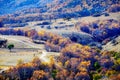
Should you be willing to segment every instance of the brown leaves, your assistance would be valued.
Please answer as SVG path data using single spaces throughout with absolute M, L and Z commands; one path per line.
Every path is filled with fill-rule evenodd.
M 42 79 L 46 74 L 43 70 L 37 70 L 33 72 L 33 75 L 31 79 L 34 80 Z

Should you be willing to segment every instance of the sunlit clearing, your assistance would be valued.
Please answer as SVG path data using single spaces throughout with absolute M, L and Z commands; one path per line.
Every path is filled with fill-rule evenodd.
M 48 62 L 49 64 L 50 60 L 45 56 L 47 56 L 47 52 L 46 51 L 42 51 L 42 54 L 39 58 L 45 62 Z

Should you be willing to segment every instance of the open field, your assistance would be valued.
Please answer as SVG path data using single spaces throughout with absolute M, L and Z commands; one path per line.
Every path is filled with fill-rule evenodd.
M 11 52 L 7 49 L 5 48 L 1 48 L 0 51 L 0 69 L 4 69 L 2 70 L 6 69 L 11 66 L 15 66 L 17 64 L 18 60 L 22 60 L 26 63 L 27 62 L 29 62 L 36 56 L 40 57 L 41 60 L 48 60 L 50 55 L 55 56 L 59 56 L 59 53 L 49 52 L 45 52 L 45 54 L 42 52 L 45 51 L 44 46 L 43 44 L 36 44 L 31 41 L 31 39 L 25 37 L 19 36 L 12 36 L 0 35 L 0 38 L 3 38 L 8 40 L 8 43 L 13 43 L 15 46 L 14 50 L 13 48 Z
M 31 51 L 31 49 L 22 50 L 20 49 L 21 50 L 17 49 L 18 50 L 14 49 L 13 48 L 12 52 L 10 52 L 6 49 L 2 49 L 4 50 L 0 50 L 0 66 L 4 65 L 5 66 L 15 66 L 16 65 L 18 60 L 22 59 L 24 62 L 28 62 L 31 61 L 31 60 L 34 56 L 34 54 L 37 54 L 37 51 Z M 30 51 L 29 52 L 29 50 L 30 50 Z M 1 52 L 2 52 L 2 53 L 1 54 Z
M 44 45 L 42 45 L 36 44 L 32 42 L 32 39 L 22 36 L 13 36 L 9 35 L 11 36 L 7 35 L 0 35 L 0 38 L 7 39 L 8 40 L 8 44 L 11 43 L 15 45 L 15 48 L 36 48 L 43 49 L 44 47 Z
M 40 50 L 32 49 L 35 51 L 33 51 L 30 49 L 23 49 L 25 50 L 21 49 L 13 49 L 12 52 L 10 52 L 6 49 L 0 49 L 0 66 L 15 66 L 17 64 L 18 60 L 22 59 L 24 62 L 29 62 L 36 56 L 41 57 L 44 53 L 43 54 L 42 50 Z M 50 52 L 46 52 L 47 54 L 46 53 L 45 57 L 54 56 L 59 56 L 59 53 Z
M 120 20 L 120 12 L 116 12 L 118 13 L 108 13 L 111 15 L 107 16 L 104 16 L 104 15 L 97 17 L 90 16 L 84 17 L 74 18 L 70 18 L 72 19 L 68 21 L 68 20 L 61 19 L 51 20 L 52 24 L 49 25 L 53 27 L 56 26 L 62 26 L 69 25 L 73 25 L 77 22 L 93 22 L 97 20 L 102 20 L 111 19 Z M 50 22 L 50 20 L 46 20 L 42 21 L 38 21 L 28 22 L 28 25 L 24 27 L 27 27 L 34 28 L 39 26 L 36 26 L 36 24 L 41 23 L 45 21 Z M 61 23 L 63 24 L 60 24 Z

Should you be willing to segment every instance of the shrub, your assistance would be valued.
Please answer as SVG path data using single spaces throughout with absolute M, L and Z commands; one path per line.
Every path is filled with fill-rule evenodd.
M 0 20 L 0 28 L 3 27 L 3 24 Z
M 96 70 L 100 68 L 101 67 L 99 63 L 97 61 L 96 63 L 95 61 L 94 66 Z
M 57 70 L 53 70 L 51 74 L 54 79 L 55 79 L 58 71 Z
M 39 24 L 36 25 L 50 25 L 52 23 L 48 22 L 43 22 Z
M 90 77 L 87 72 L 78 72 L 75 76 L 75 80 L 91 80 Z
M 102 75 L 98 73 L 99 74 L 93 74 L 93 80 L 98 80 L 102 78 Z
M 11 49 L 15 48 L 14 47 L 14 44 L 10 44 L 9 43 L 8 48 L 10 51 L 11 53 Z
M 20 80 L 25 80 L 30 79 L 33 73 L 34 68 L 30 66 L 28 65 L 30 64 L 22 64 L 18 66 L 18 71 L 20 78 Z
M 30 80 L 47 80 L 48 78 L 46 74 L 43 70 L 35 70 L 33 73 L 33 74 Z
M 82 31 L 88 33 L 90 33 L 89 27 L 88 26 L 84 26 L 79 29 Z
M 119 12 L 120 10 L 120 5 L 118 4 L 114 5 L 112 5 L 109 9 L 108 8 L 109 12 Z
M 100 65 L 105 68 L 109 69 L 110 68 L 114 65 L 114 62 L 112 60 L 108 59 L 101 59 L 100 63 L 101 61 Z
M 113 67 L 116 71 L 120 71 L 120 58 L 116 59 L 118 60 L 115 60 Z

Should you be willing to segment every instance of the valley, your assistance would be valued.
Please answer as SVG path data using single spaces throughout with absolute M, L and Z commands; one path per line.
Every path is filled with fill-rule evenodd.
M 118 0 L 60 0 L 0 0 L 0 6 L 1 4 L 0 11 L 0 80 L 120 80 L 120 22 L 120 1 Z

